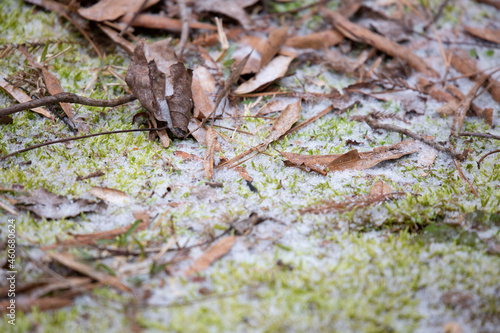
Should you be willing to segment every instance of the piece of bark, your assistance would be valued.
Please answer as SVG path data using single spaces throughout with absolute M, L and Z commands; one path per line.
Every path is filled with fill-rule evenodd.
M 389 55 L 406 61 L 412 68 L 426 75 L 433 77 L 439 77 L 439 74 L 422 59 L 414 54 L 411 50 L 373 32 L 351 22 L 338 13 L 325 9 L 326 13 L 332 20 L 335 27 L 346 37 L 358 42 L 364 42 Z
M 147 0 L 146 4 L 142 6 L 143 0 L 102 0 L 90 7 L 82 7 L 78 9 L 78 13 L 83 17 L 89 20 L 98 22 L 107 21 L 113 21 L 127 13 L 136 13 L 141 7 L 145 9 L 152 6 L 159 2 L 159 0 Z
M 304 36 L 294 36 L 287 39 L 284 45 L 290 47 L 301 49 L 307 49 L 305 48 L 316 49 L 322 49 L 327 47 L 334 46 L 342 42 L 344 38 L 342 34 L 334 30 L 326 30 L 328 31 L 323 31 L 309 34 Z
M 192 265 L 185 271 L 184 270 L 184 275 L 187 277 L 202 271 L 209 267 L 211 264 L 225 255 L 230 251 L 236 239 L 236 236 L 227 236 L 219 240 L 200 256 L 196 259 Z
M 2 77 L 0 77 L 0 87 L 4 89 L 9 95 L 20 103 L 23 103 L 28 102 L 32 100 L 25 92 L 20 89 L 15 87 L 10 84 Z M 38 108 L 29 109 L 32 111 L 40 114 L 50 119 L 54 119 L 54 115 L 49 111 L 47 109 L 40 107 L 36 107 Z
M 483 81 L 483 86 L 487 87 L 489 92 L 494 100 L 498 103 L 500 103 L 500 82 L 487 75 L 483 73 L 478 73 L 479 71 L 476 61 L 470 57 L 466 51 L 459 49 L 453 50 L 450 64 L 454 68 L 461 73 L 465 75 L 469 75 L 473 74 L 475 75 L 470 76 L 470 79 L 476 81 Z
M 213 127 L 209 127 L 207 131 L 206 137 L 207 145 L 207 149 L 205 153 L 204 161 L 204 165 L 205 173 L 207 178 L 212 179 L 212 178 L 214 174 L 213 170 L 214 164 L 214 158 L 215 148 L 217 141 L 217 134 Z
M 116 277 L 109 274 L 98 271 L 91 267 L 75 260 L 73 256 L 69 254 L 57 253 L 52 252 L 48 254 L 52 259 L 69 268 L 104 284 L 109 285 L 121 291 L 125 292 L 132 293 L 132 289 L 124 284 Z
M 131 25 L 133 27 L 138 27 L 151 29 L 166 30 L 174 32 L 181 32 L 182 28 L 182 21 L 178 19 L 175 19 L 160 15 L 152 14 L 139 14 L 134 20 Z M 189 22 L 189 29 L 213 30 L 217 29 L 215 25 L 199 22 Z M 132 18 L 133 18 L 134 14 L 130 13 L 125 15 L 118 21 L 128 24 Z

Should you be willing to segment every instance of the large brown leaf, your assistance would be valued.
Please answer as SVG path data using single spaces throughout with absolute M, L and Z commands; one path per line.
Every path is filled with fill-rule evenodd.
M 403 156 L 420 151 L 420 144 L 414 140 L 407 140 L 399 143 L 387 146 L 376 147 L 373 151 L 363 152 L 359 153 L 356 148 L 344 154 L 326 155 L 304 155 L 289 153 L 281 153 L 287 160 L 285 164 L 289 166 L 297 167 L 306 171 L 314 171 L 325 176 L 327 172 L 350 170 L 364 170 L 372 167 L 385 160 L 397 159 Z
M 155 43 L 150 46 L 146 45 L 145 40 L 141 40 L 136 47 L 125 79 L 134 94 L 139 100 L 144 108 L 151 112 L 157 120 L 166 122 L 168 127 L 175 136 L 182 137 L 186 135 L 188 131 L 188 124 L 191 117 L 192 101 L 192 94 L 191 90 L 192 78 L 192 72 L 186 68 L 182 62 L 178 62 L 173 51 L 169 46 L 168 40 Z

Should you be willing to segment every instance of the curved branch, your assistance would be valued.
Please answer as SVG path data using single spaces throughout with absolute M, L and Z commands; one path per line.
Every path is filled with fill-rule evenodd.
M 74 103 L 91 106 L 104 107 L 113 107 L 133 101 L 137 99 L 134 95 L 124 95 L 116 99 L 106 100 L 95 99 L 77 95 L 72 93 L 65 92 L 49 96 L 23 103 L 12 105 L 6 108 L 0 109 L 0 117 L 26 110 L 38 107 L 62 102 L 67 103 Z
M 93 137 L 104 135 L 135 132 L 152 131 L 159 131 L 168 129 L 168 126 L 159 128 L 152 128 L 134 129 L 128 130 L 110 131 L 98 133 L 91 134 L 77 137 L 66 138 L 34 145 L 24 149 L 20 150 L 14 152 L 4 156 L 0 156 L 0 161 L 4 160 L 15 155 L 42 147 L 65 142 L 78 140 Z

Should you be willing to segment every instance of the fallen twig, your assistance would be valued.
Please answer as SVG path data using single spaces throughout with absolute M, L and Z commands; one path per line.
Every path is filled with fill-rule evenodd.
M 439 151 L 444 152 L 448 154 L 452 157 L 460 161 L 464 161 L 466 157 L 466 153 L 458 153 L 454 151 L 450 148 L 447 148 L 438 143 L 424 137 L 405 128 L 400 127 L 396 125 L 390 124 L 385 124 L 381 123 L 376 120 L 369 114 L 365 119 L 366 123 L 373 129 L 383 129 L 400 133 L 408 136 L 416 140 L 418 140 L 430 146 Z
M 478 167 L 479 170 L 481 165 L 481 164 L 484 159 L 488 156 L 496 153 L 500 153 L 500 150 L 494 150 L 496 151 L 492 151 L 486 154 L 482 157 L 480 159 L 477 163 Z
M 134 95 L 124 95 L 116 99 L 106 100 L 95 99 L 77 95 L 72 93 L 65 92 L 30 101 L 25 103 L 17 104 L 1 109 L 0 110 L 0 117 L 12 114 L 33 108 L 62 102 L 69 103 L 73 103 L 91 106 L 104 107 L 113 107 L 133 101 L 137 99 Z
M 127 130 L 111 131 L 92 134 L 82 136 L 63 139 L 47 142 L 40 144 L 34 145 L 29 147 L 12 153 L 4 156 L 0 157 L 0 161 L 4 160 L 15 155 L 42 147 L 65 142 L 77 140 L 104 135 L 135 132 L 148 131 L 160 131 L 168 129 L 168 126 L 158 128 L 153 128 L 135 129 Z
M 458 135 L 461 136 L 470 136 L 477 137 L 488 138 L 493 139 L 500 140 L 500 136 L 494 135 L 489 133 L 485 133 L 467 132 L 462 132 Z
M 182 59 L 182 55 L 189 35 L 189 18 L 190 14 L 187 8 L 185 0 L 177 0 L 177 3 L 179 7 L 182 23 L 181 34 L 178 49 L 177 55 L 179 59 Z

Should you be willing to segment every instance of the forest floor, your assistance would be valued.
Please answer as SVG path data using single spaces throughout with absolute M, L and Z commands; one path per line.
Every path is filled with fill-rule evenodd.
M 500 321 L 500 154 L 493 154 L 476 163 L 486 154 L 499 149 L 500 73 L 493 73 L 500 66 L 499 7 L 469 0 L 433 1 L 400 1 L 366 1 L 355 8 L 335 1 L 226 1 L 238 15 L 222 20 L 229 47 L 217 60 L 223 49 L 215 28 L 216 7 L 201 10 L 218 1 L 186 1 L 193 20 L 210 26 L 205 29 L 191 28 L 182 58 L 185 66 L 194 70 L 192 83 L 196 122 L 205 119 L 204 137 L 178 138 L 169 126 L 170 144 L 153 132 L 133 132 L 98 136 L 34 149 L 0 160 L 1 332 L 450 332 L 498 332 Z M 50 5 L 51 1 L 4 0 L 0 5 L 0 86 L 40 97 L 48 96 L 47 76 L 53 75 L 63 91 L 106 101 L 134 92 L 138 99 L 112 108 L 74 104 L 63 110 L 53 105 L 40 112 L 24 111 L 0 118 L 0 156 L 44 142 L 94 133 L 152 127 L 154 115 L 140 117 L 150 99 L 140 85 L 146 81 L 156 90 L 155 82 L 137 72 L 126 75 L 131 62 L 143 69 L 137 46 L 132 60 L 133 45 L 146 38 L 146 58 L 170 36 L 177 53 L 182 33 L 138 27 L 116 46 L 93 22 L 88 25 L 98 52 L 67 19 L 26 2 Z M 9 271 L 17 270 L 15 326 L 7 315 Z M 164 11 L 180 23 L 183 13 L 175 1 L 163 1 L 145 11 Z M 0 88 L 0 109 L 17 103 L 11 94 Z M 15 260 L 8 257 L 10 225 L 15 225 Z M 163 52 L 154 59 L 159 67 L 173 63 Z M 217 109 L 215 98 L 222 94 L 225 80 L 231 88 Z M 236 65 L 254 48 L 241 74 Z M 370 39 L 366 29 L 385 39 L 381 42 Z M 255 156 L 238 157 L 239 167 L 232 160 L 250 150 Z M 421 139 L 412 140 L 401 128 L 411 131 Z M 214 106 L 217 110 L 215 122 L 207 114 Z M 314 121 L 297 130 L 296 126 L 310 118 Z M 262 84 L 251 86 L 261 74 Z M 391 42 L 404 47 L 400 54 Z M 491 138 L 476 136 L 488 132 Z

